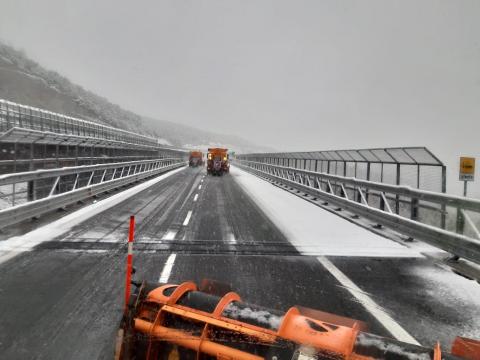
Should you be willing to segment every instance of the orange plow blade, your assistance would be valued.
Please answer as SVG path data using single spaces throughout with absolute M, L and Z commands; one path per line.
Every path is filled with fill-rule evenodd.
M 123 319 L 118 335 L 115 359 L 169 359 L 274 360 L 342 360 L 394 359 L 399 360 L 453 360 L 457 359 L 478 360 L 479 341 L 458 338 L 454 344 L 451 354 L 441 350 L 439 344 L 434 348 L 427 348 L 373 335 L 366 332 L 365 325 L 358 321 L 308 308 L 294 307 L 283 313 L 242 302 L 239 295 L 224 288 L 202 284 L 203 291 L 199 291 L 194 283 L 188 282 L 179 285 L 150 283 L 135 283 L 136 290 L 131 297 L 128 310 Z

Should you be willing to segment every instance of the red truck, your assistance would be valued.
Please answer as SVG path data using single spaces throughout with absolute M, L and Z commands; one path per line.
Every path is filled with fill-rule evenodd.
M 229 173 L 229 169 L 230 165 L 229 162 L 228 149 L 220 148 L 209 148 L 207 158 L 207 174 L 222 176 L 225 173 Z
M 192 167 L 202 166 L 203 164 L 203 153 L 200 151 L 192 151 L 190 152 L 189 161 L 189 166 Z

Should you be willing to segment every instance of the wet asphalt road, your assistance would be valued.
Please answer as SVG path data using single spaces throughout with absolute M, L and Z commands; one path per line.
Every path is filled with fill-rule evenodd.
M 171 253 L 177 254 L 170 281 L 214 279 L 228 284 L 246 301 L 281 310 L 297 304 L 365 321 L 372 332 L 387 336 L 391 335 L 314 257 L 300 256 L 284 236 L 239 186 L 232 176 L 216 177 L 205 176 L 205 169 L 188 168 L 173 175 L 115 207 L 73 228 L 69 233 L 22 254 L 0 265 L 0 359 L 111 359 L 115 334 L 121 315 L 128 218 L 133 214 L 137 220 L 134 265 L 137 269 L 136 278 L 158 281 L 166 260 Z M 409 271 L 413 267 L 431 266 L 426 259 L 417 258 L 407 259 L 344 258 L 338 257 L 329 259 L 365 291 L 422 344 L 431 345 L 438 339 L 448 343 L 466 320 L 451 309 L 456 306 L 425 295 L 425 285 L 415 280 Z M 464 308 L 464 317 L 480 316 L 477 309 Z

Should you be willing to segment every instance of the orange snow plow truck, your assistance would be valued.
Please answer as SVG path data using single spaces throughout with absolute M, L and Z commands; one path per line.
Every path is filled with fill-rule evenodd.
M 207 174 L 216 175 L 222 176 L 225 173 L 229 173 L 229 166 L 230 168 L 229 162 L 228 149 L 220 148 L 209 148 L 207 158 Z
M 132 282 L 136 288 L 131 297 L 117 335 L 115 359 L 130 360 L 134 359 L 227 360 L 480 360 L 480 341 L 457 336 L 449 352 L 438 343 L 431 348 L 378 336 L 367 332 L 364 324 L 359 321 L 299 306 L 291 308 L 285 313 L 242 302 L 239 296 L 226 285 L 205 279 L 199 289 L 192 281 L 179 284 L 165 284 L 141 282 Z
M 191 167 L 195 167 L 203 165 L 203 153 L 200 151 L 192 151 L 190 152 L 189 161 L 189 166 Z

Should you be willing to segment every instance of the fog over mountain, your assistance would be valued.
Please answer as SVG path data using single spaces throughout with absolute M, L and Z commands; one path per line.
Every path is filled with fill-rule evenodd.
M 132 131 L 157 137 L 162 144 L 191 148 L 205 148 L 209 146 L 226 146 L 237 151 L 245 152 L 266 150 L 267 148 L 256 145 L 236 136 L 220 134 L 168 121 L 144 117 L 133 112 L 126 110 L 103 97 L 85 89 L 58 73 L 47 69 L 28 57 L 25 52 L 17 50 L 13 47 L 0 42 L 0 98 L 65 114 L 87 120 L 121 128 Z

